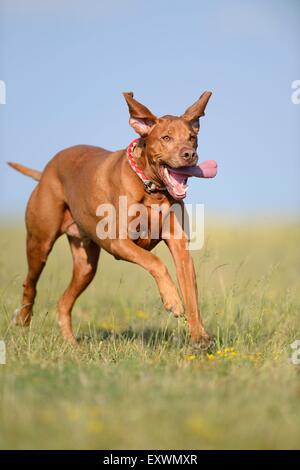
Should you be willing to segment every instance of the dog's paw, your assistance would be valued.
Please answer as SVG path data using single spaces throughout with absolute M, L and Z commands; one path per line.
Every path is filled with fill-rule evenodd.
M 12 317 L 12 321 L 16 326 L 18 323 L 18 317 L 20 313 L 21 309 L 20 308 L 16 308 L 14 312 L 13 313 Z
M 171 313 L 177 318 L 183 315 L 184 313 L 184 308 L 181 302 L 174 303 L 173 301 L 173 304 L 165 304 L 165 309 L 170 313 Z
M 193 341 L 192 345 L 194 349 L 201 351 L 206 351 L 214 349 L 216 345 L 216 340 L 215 336 L 212 336 L 207 334 L 202 336 L 196 340 Z
M 13 313 L 12 317 L 12 321 L 15 325 L 20 326 L 29 326 L 31 321 L 31 315 L 29 312 L 25 318 L 22 314 L 22 311 L 24 307 L 20 307 L 22 308 L 17 308 Z

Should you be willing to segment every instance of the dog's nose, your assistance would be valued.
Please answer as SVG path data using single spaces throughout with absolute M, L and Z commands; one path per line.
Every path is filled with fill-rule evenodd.
M 190 163 L 194 162 L 193 163 L 197 161 L 197 153 L 194 149 L 184 148 L 181 152 L 181 158 L 182 158 L 188 162 Z

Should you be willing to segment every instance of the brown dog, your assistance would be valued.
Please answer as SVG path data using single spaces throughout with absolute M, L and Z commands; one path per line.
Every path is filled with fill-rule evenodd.
M 199 312 L 196 280 L 193 262 L 188 250 L 186 232 L 179 238 L 174 236 L 174 214 L 169 235 L 166 240 L 162 231 L 162 216 L 155 223 L 151 218 L 151 207 L 170 206 L 175 202 L 182 204 L 187 190 L 186 181 L 188 176 L 215 176 L 214 162 L 208 162 L 208 166 L 197 166 L 197 136 L 199 129 L 199 119 L 203 114 L 211 93 L 206 91 L 181 117 L 165 116 L 158 118 L 146 107 L 134 99 L 132 93 L 124 93 L 130 115 L 130 124 L 141 138 L 127 149 L 111 152 L 98 147 L 79 145 L 61 151 L 49 162 L 42 173 L 11 162 L 12 167 L 39 181 L 28 202 L 26 213 L 28 272 L 24 285 L 22 305 L 15 315 L 16 324 L 25 326 L 30 324 L 37 283 L 54 243 L 60 235 L 67 234 L 74 262 L 72 280 L 58 303 L 59 322 L 63 336 L 75 343 L 71 321 L 71 312 L 76 299 L 87 287 L 95 275 L 101 247 L 116 258 L 135 263 L 149 271 L 157 283 L 164 306 L 176 316 L 183 314 L 184 309 L 176 287 L 164 263 L 150 251 L 163 238 L 173 255 L 190 332 L 193 342 L 208 347 L 212 340 L 206 332 Z M 117 222 L 117 235 L 113 237 L 98 237 L 97 226 L 99 219 L 99 206 L 110 204 L 116 209 L 116 220 L 118 221 L 119 201 L 121 196 L 126 196 L 128 205 L 139 203 L 147 210 L 149 224 L 143 236 L 133 237 L 129 230 L 126 237 L 120 235 L 120 222 Z M 159 237 L 152 239 L 150 229 L 156 223 Z

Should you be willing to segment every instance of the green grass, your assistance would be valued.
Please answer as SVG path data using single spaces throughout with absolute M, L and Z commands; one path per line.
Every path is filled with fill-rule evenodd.
M 66 241 L 62 239 L 56 245 L 40 281 L 33 322 L 30 329 L 20 329 L 11 324 L 11 315 L 19 303 L 22 282 L 26 272 L 25 233 L 19 226 L 2 227 L 0 249 L 0 339 L 5 339 L 7 347 L 7 365 L 0 365 L 0 448 L 72 448 L 157 448 L 184 449 L 257 448 L 261 449 L 300 448 L 300 366 L 291 364 L 291 342 L 300 338 L 299 313 L 300 227 L 294 224 L 287 225 L 218 226 L 210 223 L 206 230 L 206 244 L 203 250 L 194 253 L 203 316 L 208 330 L 217 336 L 217 349 L 210 354 L 195 352 L 189 343 L 184 322 L 175 320 L 163 310 L 156 288 L 150 276 L 141 269 L 103 254 L 96 279 L 76 304 L 73 315 L 75 329 L 81 340 L 78 352 L 62 342 L 56 322 L 55 303 L 69 281 L 71 270 L 71 259 Z M 169 255 L 163 247 L 156 250 L 172 267 Z

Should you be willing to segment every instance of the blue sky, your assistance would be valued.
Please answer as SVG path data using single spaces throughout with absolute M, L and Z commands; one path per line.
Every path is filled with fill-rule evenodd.
M 20 217 L 35 182 L 7 168 L 4 162 L 11 160 L 39 169 L 58 151 L 65 147 L 80 143 L 94 144 L 111 149 L 125 148 L 135 135 L 129 126 L 127 109 L 121 93 L 130 90 L 157 115 L 182 113 L 206 88 L 213 91 L 201 129 L 199 144 L 200 160 L 215 159 L 219 162 L 219 174 L 215 180 L 191 180 L 187 202 L 203 202 L 208 214 L 241 216 L 266 215 L 290 216 L 299 214 L 300 204 L 300 106 L 291 102 L 291 82 L 300 78 L 300 2 L 296 0 L 239 0 L 138 1 L 134 0 L 0 0 L 0 79 L 6 82 L 6 105 L 0 105 L 0 192 L 2 216 Z

